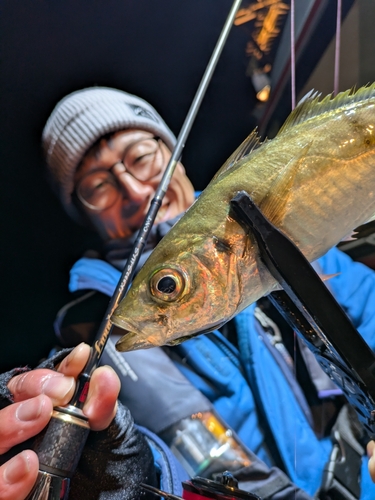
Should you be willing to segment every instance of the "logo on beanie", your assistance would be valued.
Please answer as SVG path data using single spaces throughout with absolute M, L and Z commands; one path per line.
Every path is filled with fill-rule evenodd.
M 158 120 L 157 117 L 151 112 L 148 110 L 138 105 L 135 105 L 129 104 L 129 106 L 137 116 L 140 116 L 145 118 L 150 119 L 156 122 L 157 124 Z

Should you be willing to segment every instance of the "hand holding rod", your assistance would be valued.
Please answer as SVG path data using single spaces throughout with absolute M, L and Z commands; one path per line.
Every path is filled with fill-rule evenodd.
M 66 407 L 57 407 L 45 432 L 40 436 L 36 449 L 40 463 L 40 472 L 35 486 L 27 500 L 66 500 L 68 496 L 70 478 L 74 472 L 89 433 L 89 424 L 82 411 L 83 406 L 87 396 L 90 378 L 93 370 L 97 367 L 112 328 L 111 317 L 129 286 L 139 260 L 176 166 L 181 157 L 185 143 L 232 26 L 237 12 L 241 4 L 241 0 L 234 1 L 185 120 L 170 159 L 138 235 L 119 282 L 111 299 L 100 327 L 88 361 L 77 382 L 76 392 L 71 401 Z

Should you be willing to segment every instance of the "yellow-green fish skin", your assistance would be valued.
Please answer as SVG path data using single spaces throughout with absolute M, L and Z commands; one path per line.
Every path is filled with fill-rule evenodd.
M 375 215 L 375 84 L 360 89 L 355 93 L 345 92 L 333 99 L 329 96 L 321 101 L 315 97 L 308 99 L 296 108 L 275 139 L 266 142 L 230 167 L 224 167 L 192 206 L 155 249 L 135 279 L 129 291 L 112 316 L 113 323 L 127 331 L 117 344 L 117 349 L 126 351 L 175 343 L 226 322 L 238 312 L 275 288 L 277 284 L 260 261 L 257 247 L 251 234 L 247 234 L 230 214 L 230 201 L 239 190 L 246 190 L 268 218 L 294 241 L 310 262 L 315 260 L 350 233 L 352 229 L 370 220 Z M 161 276 L 161 268 L 164 274 L 182 278 L 181 293 L 175 300 L 165 300 L 153 286 L 150 278 Z

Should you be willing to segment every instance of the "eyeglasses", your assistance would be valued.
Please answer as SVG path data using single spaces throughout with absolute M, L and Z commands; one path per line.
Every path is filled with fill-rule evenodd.
M 125 150 L 122 159 L 114 164 L 108 169 L 98 169 L 87 174 L 78 182 L 75 191 L 79 200 L 87 207 L 94 210 L 103 210 L 111 207 L 117 200 L 120 195 L 126 196 L 126 189 L 120 184 L 116 175 L 112 173 L 113 168 L 118 164 L 122 164 L 126 172 L 136 179 L 141 182 L 148 182 L 157 177 L 162 171 L 165 165 L 164 157 L 160 142 L 160 138 L 154 136 L 153 138 L 143 139 L 130 144 Z

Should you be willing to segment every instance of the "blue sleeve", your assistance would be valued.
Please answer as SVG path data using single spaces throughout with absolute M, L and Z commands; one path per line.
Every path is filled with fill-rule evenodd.
M 146 438 L 153 454 L 154 458 L 154 464 L 158 472 L 160 480 L 160 489 L 169 493 L 180 496 L 182 495 L 182 482 L 190 478 L 180 463 L 167 446 L 159 437 L 144 427 L 138 426 L 139 429 Z
M 338 275 L 328 280 L 327 285 L 331 290 L 340 304 L 351 319 L 355 326 L 372 349 L 375 350 L 375 272 L 366 266 L 358 262 L 354 262 L 349 256 L 336 248 L 333 248 L 318 260 L 324 274 L 327 275 L 339 273 Z

